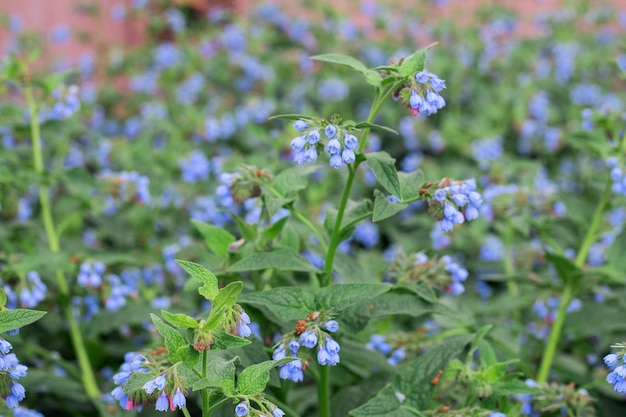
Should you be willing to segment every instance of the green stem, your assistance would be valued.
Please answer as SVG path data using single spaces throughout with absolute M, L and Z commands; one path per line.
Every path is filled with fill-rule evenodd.
M 100 393 L 85 345 L 83 337 L 69 303 L 69 289 L 64 275 L 61 270 L 56 270 L 56 277 L 58 289 L 61 297 L 62 310 L 68 323 L 70 337 L 80 368 L 83 386 L 89 398 L 93 400 L 99 399 Z M 42 177 L 45 173 L 41 140 L 40 128 L 38 118 L 38 109 L 31 82 L 27 75 L 24 87 L 24 94 L 30 114 L 30 124 L 34 166 L 35 172 Z M 58 253 L 60 249 L 59 240 L 53 219 L 48 187 L 45 183 L 39 185 L 39 200 L 41 208 L 41 213 L 45 231 L 47 236 L 49 249 L 52 253 Z
M 567 308 L 573 297 L 575 288 L 572 280 L 568 280 L 565 284 L 554 323 L 552 325 L 543 357 L 540 366 L 537 377 L 537 382 L 542 383 L 547 382 L 549 372 L 555 357 L 565 318 Z M 590 248 L 596 238 L 596 233 L 602 221 L 605 208 L 611 194 L 612 181 L 609 177 L 602 196 L 596 208 L 592 221 L 579 250 L 575 262 L 576 268 L 582 268 L 587 257 Z
M 202 417 L 209 417 L 211 414 L 212 408 L 209 407 L 209 392 L 206 388 L 201 391 L 202 403 Z M 202 352 L 202 379 L 206 378 L 207 374 L 208 364 L 208 353 L 205 349 Z
M 191 416 L 186 406 L 182 408 L 182 411 L 185 417 L 191 417 Z
M 319 377 L 317 381 L 318 401 L 318 417 L 330 417 L 330 386 L 329 375 L 330 371 L 329 366 L 320 366 Z
M 209 408 L 207 411 L 207 415 L 210 416 L 213 411 L 214 411 L 222 405 L 231 400 L 231 398 L 226 397 L 215 403 L 211 406 Z M 204 414 L 204 409 L 203 411 L 203 416 Z M 203 390 L 203 392 L 205 391 L 207 390 Z

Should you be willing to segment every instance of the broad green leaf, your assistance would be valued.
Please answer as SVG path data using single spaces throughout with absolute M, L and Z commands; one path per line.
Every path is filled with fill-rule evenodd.
M 183 354 L 180 349 L 188 346 L 178 331 L 165 323 L 157 316 L 153 314 L 150 314 L 151 319 L 157 330 L 164 339 L 165 345 L 168 351 L 168 357 L 171 362 L 178 362 L 184 360 L 186 355 Z
M 418 170 L 408 173 L 402 172 L 398 172 L 399 181 L 402 192 L 402 198 L 405 200 L 416 198 L 420 195 L 420 190 L 424 182 L 424 176 L 422 170 Z
M 243 283 L 240 281 L 232 282 L 220 290 L 213 303 L 213 308 L 217 309 L 226 308 L 232 307 L 237 301 L 237 297 L 241 292 L 243 288 Z
M 229 360 L 219 357 L 209 356 L 207 359 L 207 377 L 198 381 L 193 385 L 192 390 L 196 391 L 207 388 L 218 388 L 227 396 L 232 396 L 235 392 L 235 362 L 239 359 L 235 357 Z
M 424 300 L 428 302 L 433 304 L 437 302 L 437 297 L 436 293 L 432 287 L 428 284 L 422 281 L 412 281 L 410 282 L 398 284 L 398 287 L 406 289 L 412 292 L 417 295 Z
M 209 249 L 222 258 L 227 258 L 229 245 L 236 241 L 236 238 L 226 230 L 220 227 L 194 220 L 191 221 L 201 233 Z
M 494 350 L 489 342 L 483 339 L 478 342 L 479 353 L 481 361 L 485 366 L 490 367 L 497 363 L 497 358 Z
M 493 396 L 497 397 L 501 397 L 513 395 L 527 394 L 536 395 L 544 393 L 542 390 L 537 388 L 533 388 L 527 385 L 521 380 L 515 379 L 516 380 L 501 381 L 493 383 L 491 386 L 493 390 Z
M 400 74 L 404 77 L 412 76 L 414 73 L 418 72 L 423 71 L 425 63 L 426 57 L 426 52 L 428 48 L 420 50 L 405 58 L 400 66 L 399 70 Z
M 284 358 L 277 361 L 270 360 L 246 367 L 237 378 L 237 392 L 242 395 L 253 395 L 264 391 L 270 378 L 270 374 L 269 372 L 273 367 L 296 360 L 295 358 Z
M 299 166 L 289 168 L 279 173 L 273 180 L 272 184 L 277 191 L 284 196 L 286 196 L 290 193 L 296 192 L 306 188 L 308 184 L 310 174 L 311 174 L 319 170 L 319 166 L 311 165 Z
M 369 69 L 364 73 L 363 74 L 367 83 L 373 86 L 378 88 L 382 86 L 382 78 L 379 72 L 375 70 L 371 69 Z
M 446 339 L 443 345 L 438 346 L 406 365 L 394 381 L 386 386 L 372 399 L 358 408 L 351 411 L 350 415 L 357 417 L 405 417 L 414 416 L 413 409 L 421 410 L 430 408 L 435 386 L 430 383 L 439 371 L 443 371 L 452 358 L 461 353 L 473 337 L 469 335 L 462 335 Z
M 279 318 L 286 321 L 302 319 L 308 314 L 315 310 L 315 299 L 313 295 L 304 291 L 300 288 L 296 287 L 278 287 L 267 291 L 250 293 L 242 295 L 239 299 L 240 303 L 265 307 Z
M 395 203 L 388 201 L 387 196 L 378 190 L 374 190 L 374 204 L 372 216 L 372 221 L 377 222 L 381 221 L 390 217 L 405 209 L 409 205 L 399 202 Z
M 389 290 L 391 286 L 387 284 L 379 283 L 353 283 L 351 284 L 337 284 L 318 290 L 315 295 L 316 300 L 320 308 L 331 308 L 335 311 L 341 311 L 364 300 L 375 297 Z
M 219 290 L 217 277 L 210 271 L 201 265 L 192 262 L 180 260 L 176 260 L 176 263 L 184 269 L 194 278 L 203 284 L 198 290 L 199 294 L 211 301 L 218 295 Z
M 12 310 L 4 310 L 0 311 L 0 332 L 5 332 L 17 329 L 30 324 L 42 318 L 47 313 L 44 311 L 33 310 L 27 309 L 16 309 Z
M 390 156 L 387 152 L 381 151 L 366 154 L 365 156 L 368 166 L 372 171 L 380 184 L 391 194 L 401 199 L 403 198 L 398 175 L 395 165 L 395 159 Z
M 310 262 L 301 256 L 294 250 L 281 248 L 273 251 L 256 253 L 250 255 L 244 258 L 232 265 L 227 269 L 231 272 L 236 272 L 271 269 L 311 272 L 319 272 Z
M 363 74 L 365 74 L 369 69 L 360 61 L 350 56 L 345 55 L 341 54 L 323 54 L 312 56 L 311 55 L 310 59 L 324 62 L 333 63 L 346 66 L 351 68 Z
M 236 348 L 250 344 L 251 342 L 250 340 L 233 335 L 229 334 L 222 330 L 214 333 L 214 343 L 212 348 L 217 349 L 225 350 L 226 349 Z
M 224 317 L 224 313 L 226 309 L 225 305 L 220 307 L 216 307 L 211 309 L 210 315 L 207 321 L 202 325 L 202 330 L 211 330 L 218 326 L 220 322 Z
M 165 310 L 161 310 L 161 313 L 164 319 L 174 326 L 183 329 L 187 328 L 194 329 L 198 327 L 198 323 L 197 320 L 185 314 L 174 314 L 169 312 Z
M 5 292 L 3 288 L 0 288 L 0 311 L 4 311 L 3 310 L 7 302 L 7 297 Z

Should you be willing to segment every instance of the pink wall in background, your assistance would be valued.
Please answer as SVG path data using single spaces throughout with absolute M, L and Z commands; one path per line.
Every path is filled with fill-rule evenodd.
M 131 0 L 5 0 L 0 0 L 0 13 L 19 17 L 23 22 L 24 31 L 37 31 L 48 41 L 44 49 L 44 57 L 48 62 L 59 63 L 65 62 L 74 63 L 83 53 L 92 53 L 96 55 L 107 47 L 115 46 L 126 47 L 139 44 L 143 38 L 145 31 L 145 21 L 132 16 Z M 51 40 L 52 32 L 60 27 L 66 27 L 70 29 L 73 35 L 70 40 L 60 43 Z M 80 11 L 80 5 L 96 5 L 102 8 L 101 13 L 97 16 Z M 10 38 L 9 33 L 0 31 L 0 44 L 5 52 Z M 126 11 L 126 19 L 116 20 L 111 15 L 122 9 Z M 73 38 L 84 36 L 88 38 L 88 43 L 81 42 Z
M 46 62 L 58 62 L 75 63 L 83 53 L 89 52 L 99 55 L 97 59 L 108 59 L 101 52 L 113 46 L 130 47 L 141 43 L 145 33 L 145 20 L 133 16 L 132 0 L 0 0 L 0 13 L 18 16 L 23 20 L 25 30 L 36 30 L 49 40 L 54 28 L 65 25 L 70 28 L 74 34 L 84 34 L 92 38 L 88 46 L 74 39 L 61 44 L 50 42 L 44 50 Z M 564 0 L 449 0 L 442 5 L 433 5 L 430 0 L 395 1 L 399 8 L 409 12 L 414 9 L 427 10 L 428 19 L 453 19 L 457 22 L 465 22 L 480 6 L 504 6 L 517 11 L 520 23 L 517 27 L 517 33 L 525 35 L 532 34 L 537 28 L 535 18 L 571 2 Z M 256 4 L 257 0 L 174 0 L 179 4 L 189 4 L 206 9 L 213 5 L 233 5 L 238 12 L 244 12 Z M 361 3 L 368 0 L 311 0 L 307 3 L 323 4 L 351 13 L 359 9 Z M 626 0 L 590 0 L 594 5 L 611 4 L 626 13 Z M 275 2 L 293 11 L 297 15 L 303 2 L 290 0 L 275 0 Z M 81 5 L 96 5 L 102 8 L 102 13 L 97 17 L 78 11 Z M 0 33 L 0 46 L 6 51 L 8 32 Z M 112 15 L 122 9 L 126 10 L 126 18 L 119 20 L 114 19 Z M 369 0 L 373 3 L 378 3 L 374 0 Z

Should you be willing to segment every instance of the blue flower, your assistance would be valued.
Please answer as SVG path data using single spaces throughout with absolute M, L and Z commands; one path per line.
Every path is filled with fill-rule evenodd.
M 335 137 L 337 130 L 336 126 L 332 125 L 328 125 L 325 129 L 325 133 L 328 138 L 331 139 L 335 138 Z
M 298 351 L 300 347 L 300 343 L 297 340 L 293 339 L 289 342 L 289 348 L 294 354 Z
M 167 397 L 165 393 L 163 392 L 162 391 L 157 399 L 155 406 L 156 411 L 166 411 L 168 410 L 169 402 Z
M 181 409 L 186 406 L 186 398 L 182 392 L 180 387 L 177 387 L 176 391 L 171 401 L 171 408 L 173 409 L 177 408 Z
M 281 366 L 279 372 L 279 378 L 284 379 L 290 380 L 294 382 L 301 382 L 303 379 L 302 362 L 295 354 L 291 356 L 298 359 Z
M 356 159 L 356 157 L 354 151 L 348 148 L 344 149 L 341 156 L 344 163 L 348 164 L 349 163 L 353 163 Z
M 235 412 L 237 416 L 242 417 L 248 414 L 248 405 L 242 402 L 237 405 L 235 409 Z
M 317 360 L 320 365 L 328 365 L 333 366 L 340 362 L 340 359 L 338 353 L 340 351 L 340 347 L 338 343 L 330 337 L 326 337 L 325 344 L 320 344 L 317 355 Z
M 302 131 L 308 128 L 308 122 L 304 120 L 298 120 L 293 123 L 293 125 L 294 129 L 298 131 Z
M 166 382 L 166 378 L 165 374 L 160 374 L 155 378 L 150 380 L 143 385 L 142 388 L 145 391 L 149 394 L 152 394 L 155 390 L 160 391 L 164 389 Z
M 354 135 L 346 133 L 344 136 L 344 144 L 347 149 L 356 149 L 358 146 L 358 140 Z
M 326 148 L 327 152 L 332 155 L 337 154 L 340 152 L 341 148 L 341 144 L 338 139 L 334 138 L 336 139 L 332 139 L 327 143 Z
M 322 326 L 323 328 L 330 332 L 336 332 L 338 329 L 338 322 L 335 320 L 328 320 L 322 324 Z
M 283 417 L 285 416 L 285 412 L 281 409 L 277 407 L 276 407 L 272 409 L 272 416 L 275 417 Z
M 300 344 L 305 347 L 311 349 L 315 347 L 318 341 L 316 332 L 308 330 L 305 330 L 300 336 Z
M 318 130 L 316 128 L 315 130 L 311 130 L 307 135 L 307 141 L 312 145 L 317 143 L 320 139 L 320 134 Z
M 604 362 L 608 368 L 609 367 L 612 371 L 615 368 L 619 360 L 619 356 L 617 354 L 611 353 L 609 354 L 608 354 L 603 358 Z

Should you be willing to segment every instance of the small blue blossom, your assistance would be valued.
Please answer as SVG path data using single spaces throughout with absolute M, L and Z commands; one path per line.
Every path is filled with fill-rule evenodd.
M 238 417 L 242 417 L 248 414 L 248 406 L 247 404 L 242 402 L 237 405 L 235 409 L 235 412 Z
M 325 135 L 330 139 L 336 138 L 335 137 L 337 130 L 336 126 L 332 125 L 328 125 L 325 129 Z
M 303 131 L 308 128 L 309 125 L 307 121 L 303 120 L 298 120 L 293 123 L 293 125 L 294 129 L 298 131 Z
M 186 405 L 186 398 L 182 391 L 180 387 L 176 387 L 176 391 L 171 400 L 170 408 L 173 410 L 176 408 L 181 409 L 185 407 Z
M 306 348 L 312 349 L 313 348 L 317 345 L 318 338 L 316 332 L 308 330 L 305 330 L 300 336 L 300 344 Z
M 329 320 L 325 322 L 322 325 L 323 328 L 332 333 L 332 332 L 336 332 L 338 329 L 338 322 L 335 320 Z
M 169 405 L 169 401 L 166 394 L 163 392 L 161 392 L 157 399 L 155 406 L 156 411 L 168 411 Z

